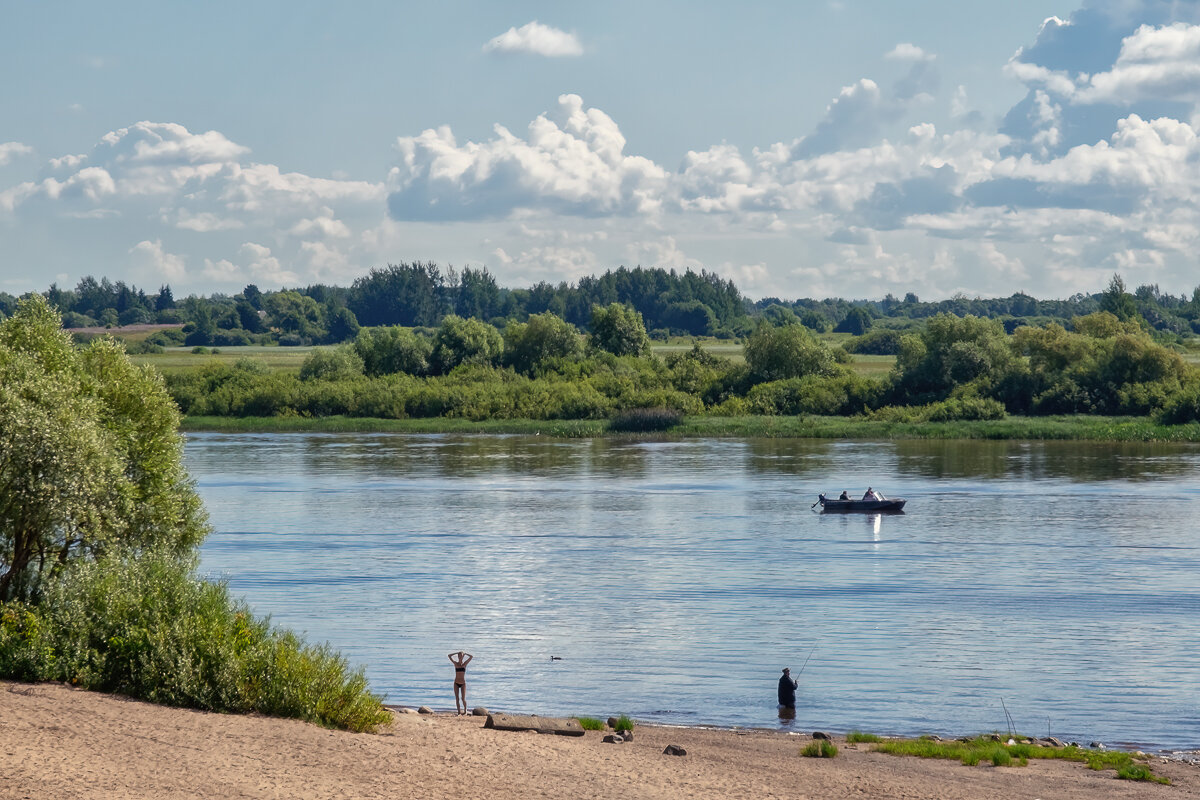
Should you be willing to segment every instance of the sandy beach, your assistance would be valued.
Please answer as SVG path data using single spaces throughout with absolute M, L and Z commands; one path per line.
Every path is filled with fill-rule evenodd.
M 598 731 L 579 738 L 488 730 L 478 716 L 395 714 L 393 724 L 378 734 L 349 734 L 295 721 L 215 714 L 163 707 L 59 685 L 0 682 L 0 799 L 65 800 L 72 798 L 487 798 L 494 800 L 550 797 L 703 798 L 987 798 L 1200 798 L 1200 769 L 1183 763 L 1155 763 L 1154 770 L 1172 780 L 1173 786 L 1118 781 L 1113 772 L 1095 772 L 1078 763 L 1033 762 L 1025 768 L 965 767 L 958 763 L 887 756 L 838 740 L 842 752 L 835 760 L 802 759 L 798 753 L 809 737 L 772 732 L 638 726 L 633 743 L 604 744 Z M 683 758 L 662 754 L 668 743 L 687 749 Z

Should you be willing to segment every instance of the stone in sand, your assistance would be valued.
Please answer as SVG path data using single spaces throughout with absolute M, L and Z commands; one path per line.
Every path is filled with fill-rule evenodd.
M 625 738 L 621 735 L 617 734 L 607 734 L 601 739 L 605 743 L 612 743 L 617 744 L 625 742 Z
M 425 715 L 430 715 L 434 713 L 430 707 L 426 706 L 422 706 L 417 709 L 417 713 Z
M 607 718 L 607 727 L 615 729 L 618 722 L 618 718 L 614 716 Z
M 831 738 L 830 734 L 820 731 L 814 731 L 812 734 L 812 739 L 817 740 L 830 740 Z
M 489 711 L 485 707 L 479 706 L 472 709 L 472 716 L 489 716 Z
M 678 745 L 670 744 L 664 749 L 663 753 L 667 755 L 678 756 L 686 756 L 686 750 Z
M 497 714 L 489 714 L 485 723 L 484 727 L 489 729 L 513 731 L 534 731 L 542 733 L 571 736 L 582 736 L 586 733 L 577 719 L 554 718 L 529 715 Z

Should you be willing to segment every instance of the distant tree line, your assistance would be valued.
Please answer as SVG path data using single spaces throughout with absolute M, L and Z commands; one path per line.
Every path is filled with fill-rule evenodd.
M 680 336 L 746 337 L 761 319 L 776 325 L 798 323 L 818 333 L 833 331 L 874 337 L 854 345 L 863 353 L 898 354 L 899 332 L 913 330 L 938 314 L 998 320 L 1009 334 L 1020 327 L 1054 322 L 1068 327 L 1071 319 L 1105 309 L 1122 321 L 1135 320 L 1160 342 L 1177 342 L 1200 333 L 1200 286 L 1190 296 L 1162 293 L 1157 285 L 1147 283 L 1130 292 L 1115 274 L 1106 289 L 1094 294 L 1076 294 L 1064 300 L 1041 300 L 1020 292 L 1004 298 L 969 298 L 960 294 L 943 301 L 923 302 L 912 292 L 900 299 L 890 294 L 879 300 L 746 298 L 732 282 L 708 272 L 623 267 L 571 283 L 539 283 L 527 289 L 504 288 L 485 268 L 445 269 L 431 262 L 411 262 L 374 269 L 347 288 L 322 284 L 264 292 L 252 283 L 236 294 L 193 295 L 177 301 L 168 284 L 151 294 L 121 281 L 84 277 L 73 290 L 52 285 L 43 295 L 62 316 L 65 328 L 112 327 L 140 324 L 175 324 L 183 327 L 154 334 L 150 346 L 275 344 L 288 345 L 334 344 L 353 340 L 361 327 L 400 326 L 433 329 L 448 315 L 486 322 L 501 330 L 511 322 L 523 322 L 534 314 L 549 313 L 587 331 L 595 308 L 617 303 L 638 311 L 652 339 Z M 11 315 L 17 298 L 0 292 L 0 315 Z

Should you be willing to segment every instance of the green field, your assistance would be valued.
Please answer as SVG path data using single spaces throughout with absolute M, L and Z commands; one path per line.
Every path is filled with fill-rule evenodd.
M 150 365 L 165 373 L 175 373 L 197 368 L 213 361 L 231 364 L 242 358 L 249 358 L 274 371 L 298 372 L 309 352 L 319 347 L 240 346 L 217 348 L 217 352 L 192 353 L 190 348 L 169 348 L 163 353 L 130 355 L 133 363 Z M 852 366 L 859 374 L 875 377 L 889 373 L 895 362 L 895 356 L 853 355 Z M 737 363 L 744 363 L 742 343 L 717 339 L 700 340 L 701 347 L 707 352 Z M 693 348 L 692 339 L 652 344 L 652 351 L 661 358 L 673 353 L 687 352 Z M 1200 362 L 1200 354 L 1195 359 Z
M 130 360 L 137 364 L 148 364 L 165 373 L 179 372 L 200 367 L 213 362 L 232 364 L 242 358 L 249 358 L 273 370 L 298 372 L 304 360 L 314 347 L 244 346 L 217 348 L 217 352 L 192 353 L 190 348 L 167 348 L 164 353 L 130 355 Z

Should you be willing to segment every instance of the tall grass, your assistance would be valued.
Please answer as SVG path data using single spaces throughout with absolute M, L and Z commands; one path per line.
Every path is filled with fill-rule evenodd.
M 824 739 L 817 739 L 805 746 L 801 751 L 801 756 L 811 758 L 833 758 L 837 756 L 839 751 L 835 744 L 831 741 Z
M 606 726 L 604 721 L 597 718 L 587 717 L 574 717 L 580 724 L 584 730 L 593 731 L 600 731 L 604 730 Z
M 682 419 L 682 414 L 676 409 L 657 407 L 659 408 L 638 408 L 628 409 L 619 413 L 612 418 L 608 427 L 612 432 L 659 432 L 668 430 L 679 424 Z
M 244 603 L 231 598 L 225 586 L 196 579 L 189 566 L 167 556 L 145 554 L 138 556 L 114 556 L 73 566 L 49 584 L 38 605 L 10 604 L 0 606 L 0 675 L 20 680 L 66 682 L 89 689 L 117 693 L 162 704 L 225 712 L 253 712 L 298 719 L 355 731 L 371 730 L 391 719 L 380 698 L 370 693 L 362 669 L 352 670 L 343 657 L 325 645 L 311 646 L 291 632 L 274 629 L 266 619 L 255 617 Z
M 678 438 L 738 437 L 743 438 L 810 438 L 880 440 L 913 439 L 1062 440 L 1164 442 L 1200 442 L 1200 424 L 1160 426 L 1147 417 L 1009 417 L 1003 420 L 909 423 L 888 422 L 857 417 L 775 416 L 742 416 L 734 417 L 686 416 L 666 434 Z M 561 438 L 587 438 L 607 435 L 611 430 L 605 420 L 551 420 L 501 419 L 478 421 L 455 418 L 388 419 L 337 416 L 325 417 L 228 417 L 196 416 L 186 417 L 181 428 L 192 431 L 253 432 L 367 432 L 499 434 L 536 434 Z

